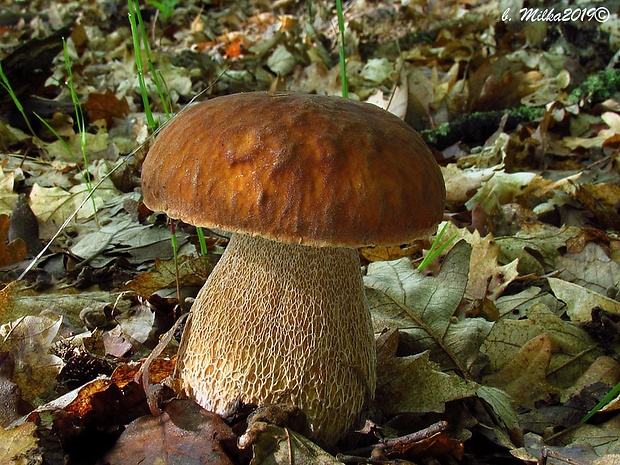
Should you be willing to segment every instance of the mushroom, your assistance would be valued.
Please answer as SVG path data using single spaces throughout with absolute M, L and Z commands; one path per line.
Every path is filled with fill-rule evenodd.
M 174 377 L 181 392 L 207 409 L 223 414 L 237 401 L 256 404 L 291 403 L 306 412 L 313 439 L 324 445 L 333 445 L 358 422 L 376 387 L 375 340 L 356 247 L 402 244 L 432 232 L 442 217 L 445 198 L 443 178 L 433 156 L 419 135 L 399 118 L 373 105 L 340 98 L 284 92 L 250 92 L 215 98 L 187 108 L 162 130 L 142 165 L 142 188 L 145 205 L 187 223 L 232 232 L 229 244 L 195 300 L 180 345 Z

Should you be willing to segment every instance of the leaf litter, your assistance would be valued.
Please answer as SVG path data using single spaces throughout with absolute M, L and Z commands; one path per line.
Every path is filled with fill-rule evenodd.
M 527 2 L 414 1 L 348 2 L 345 11 L 348 78 L 351 95 L 389 109 L 423 134 L 439 161 L 447 185 L 446 237 L 457 237 L 436 261 L 420 272 L 416 267 L 431 241 L 361 252 L 376 335 L 379 372 L 377 392 L 365 426 L 340 445 L 340 451 L 323 451 L 288 425 L 260 421 L 250 429 L 248 449 L 239 449 L 246 413 L 224 421 L 190 403 L 176 400 L 165 380 L 171 373 L 177 344 L 174 321 L 187 308 L 225 246 L 226 238 L 216 231 L 206 231 L 207 256 L 201 257 L 195 227 L 177 223 L 178 261 L 174 262 L 167 219 L 146 210 L 140 200 L 140 165 L 150 139 L 132 49 L 126 5 L 109 3 L 31 1 L 2 5 L 0 31 L 2 65 L 35 133 L 23 121 L 5 88 L 0 89 L 0 279 L 0 392 L 2 396 L 1 463 L 136 463 L 140 459 L 173 463 L 182 456 L 186 463 L 501 463 L 615 463 L 618 459 L 618 398 L 584 424 L 579 421 L 620 382 L 619 206 L 620 90 L 616 60 L 620 39 L 617 11 L 604 22 L 503 21 L 503 9 L 535 8 Z M 237 92 L 269 89 L 340 94 L 334 5 L 329 2 L 189 2 L 142 4 L 154 65 L 161 72 L 175 113 L 202 92 L 200 99 Z M 89 120 L 86 134 L 77 133 L 59 36 L 66 36 L 75 88 Z M 163 108 L 152 77 L 146 76 L 147 92 L 157 119 L 164 121 Z M 53 242 L 23 279 L 17 279 L 31 262 L 38 243 Z M 21 195 L 38 221 L 38 235 L 16 204 Z M 91 201 L 81 149 L 86 152 L 91 180 L 99 183 Z M 137 382 L 139 368 L 150 354 L 156 355 L 146 369 L 150 384 Z M 160 445 L 143 453 L 143 438 L 161 437 Z M 159 405 L 164 413 L 153 417 L 149 405 Z M 575 12 L 591 6 L 576 1 Z M 168 341 L 167 347 L 155 349 L 160 339 Z

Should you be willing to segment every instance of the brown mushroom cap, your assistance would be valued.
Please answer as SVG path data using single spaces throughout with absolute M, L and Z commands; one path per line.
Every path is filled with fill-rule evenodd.
M 373 105 L 341 98 L 283 92 L 252 92 L 219 97 L 190 107 L 175 118 L 159 134 L 142 167 L 143 200 L 148 207 L 190 224 L 259 236 L 280 241 L 318 246 L 328 245 L 349 247 L 401 244 L 430 232 L 442 218 L 445 196 L 443 178 L 431 152 L 417 133 L 395 116 Z

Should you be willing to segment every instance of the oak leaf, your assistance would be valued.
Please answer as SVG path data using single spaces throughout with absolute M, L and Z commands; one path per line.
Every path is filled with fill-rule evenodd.
M 91 121 L 105 120 L 108 128 L 110 128 L 113 124 L 115 119 L 123 119 L 130 113 L 129 105 L 126 98 L 118 99 L 114 93 L 108 88 L 105 93 L 90 93 L 88 100 L 84 105 L 85 110 L 86 110 Z

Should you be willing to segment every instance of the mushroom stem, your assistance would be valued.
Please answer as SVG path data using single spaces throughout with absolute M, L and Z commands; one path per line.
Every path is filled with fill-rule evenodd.
M 376 361 L 374 337 L 356 250 L 349 248 L 313 247 L 272 241 L 258 236 L 234 234 L 225 252 L 196 298 L 180 346 L 175 376 L 183 392 L 205 408 L 223 414 L 236 400 L 259 405 L 284 402 L 299 406 L 307 415 L 314 440 L 331 446 L 359 421 L 365 405 L 373 397 L 376 382 L 375 365 Z

